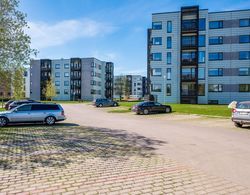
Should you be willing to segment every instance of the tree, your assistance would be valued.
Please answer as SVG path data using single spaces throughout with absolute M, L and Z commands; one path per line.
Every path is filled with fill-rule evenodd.
M 36 50 L 31 49 L 30 45 L 31 41 L 30 37 L 24 32 L 28 27 L 26 20 L 26 15 L 18 10 L 19 2 L 18 0 L 0 0 L 0 70 L 3 74 L 3 72 L 12 72 L 12 83 L 17 87 L 13 86 L 14 93 L 18 98 L 22 94 L 23 84 L 24 84 L 23 79 L 23 65 L 29 64 L 30 57 L 31 53 L 36 55 Z M 4 80 L 4 75 L 0 73 L 0 80 Z
M 127 76 L 125 77 L 123 83 L 124 81 L 124 94 L 127 99 L 128 99 L 131 94 L 131 89 L 130 84 L 131 84 Z
M 121 76 L 117 76 L 115 79 L 114 84 L 114 90 L 115 94 L 119 96 L 120 101 L 122 100 L 122 96 L 124 95 L 125 79 L 123 78 L 125 78 L 122 74 Z
M 46 82 L 45 87 L 42 92 L 43 92 L 43 93 L 45 96 L 46 100 L 50 100 L 51 101 L 53 97 L 57 96 L 56 95 L 56 91 L 54 83 L 52 80 L 53 79 L 48 79 Z
M 12 77 L 13 79 L 12 78 L 13 94 L 13 98 L 17 100 L 24 98 L 25 94 L 24 96 L 24 84 L 23 73 L 24 71 L 22 67 L 17 67 L 19 68 L 16 68 L 14 72 Z

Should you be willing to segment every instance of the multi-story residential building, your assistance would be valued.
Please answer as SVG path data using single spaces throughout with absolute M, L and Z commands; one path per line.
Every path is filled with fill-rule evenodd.
M 128 91 L 128 94 L 130 98 L 143 98 L 147 92 L 147 78 L 145 76 L 137 75 L 124 75 L 120 76 L 115 76 L 115 82 L 119 78 L 123 78 L 125 83 L 126 82 L 128 83 L 124 84 L 124 89 Z M 115 94 L 114 94 L 117 99 L 119 96 L 120 95 L 115 93 L 117 92 L 115 90 L 114 92 Z M 127 89 L 125 89 L 126 88 L 127 86 Z M 125 95 L 125 92 L 124 93 Z
M 107 62 L 101 61 L 95 58 L 71 58 L 69 59 L 49 59 L 31 60 L 30 71 L 30 98 L 37 100 L 45 100 L 44 88 L 48 79 L 52 79 L 55 85 L 56 91 L 56 97 L 52 98 L 55 100 L 92 100 L 98 98 L 104 98 L 102 97 L 112 98 L 113 92 L 113 78 L 114 66 L 112 62 Z
M 157 13 L 152 14 L 152 28 L 148 30 L 148 58 L 147 62 L 148 78 L 148 87 L 152 95 L 160 102 L 204 104 L 227 104 L 232 101 L 237 101 L 250 100 L 250 10 L 241 10 L 217 12 L 210 12 L 206 9 L 201 9 L 197 6 L 192 6 L 188 7 L 182 7 L 180 11 L 173 12 Z
M 24 86 L 25 98 L 30 98 L 30 68 L 26 68 L 24 72 Z

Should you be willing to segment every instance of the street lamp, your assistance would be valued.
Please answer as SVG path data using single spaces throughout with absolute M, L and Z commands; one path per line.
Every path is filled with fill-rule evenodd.
M 165 93 L 163 93 L 164 99 L 164 105 L 166 101 L 166 75 L 163 76 L 164 82 L 163 81 L 164 85 L 163 88 L 164 88 L 163 92 Z

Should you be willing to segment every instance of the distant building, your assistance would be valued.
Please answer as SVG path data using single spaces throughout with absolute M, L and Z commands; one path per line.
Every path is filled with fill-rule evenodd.
M 250 10 L 239 10 L 216 12 L 210 12 L 206 9 L 199 9 L 199 6 L 191 6 L 189 7 L 182 7 L 180 11 L 173 12 L 155 13 L 152 14 L 152 28 L 148 30 L 148 54 L 147 61 L 148 65 L 147 69 L 148 73 L 148 88 L 151 94 L 160 102 L 182 103 L 203 104 L 227 104 L 233 101 L 242 101 L 250 99 Z
M 45 100 L 45 96 L 43 93 L 43 88 L 45 87 L 46 81 L 50 78 L 52 79 L 55 85 L 56 91 L 56 96 L 53 100 L 92 100 L 98 98 L 104 98 L 102 97 L 112 98 L 113 94 L 113 80 L 114 64 L 111 62 L 107 62 L 101 61 L 95 58 L 72 58 L 68 59 L 49 59 L 31 60 L 30 69 L 30 98 L 37 100 Z

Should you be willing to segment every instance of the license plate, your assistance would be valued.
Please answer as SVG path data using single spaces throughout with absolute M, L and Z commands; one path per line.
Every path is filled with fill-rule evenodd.
M 248 113 L 246 112 L 241 112 L 238 114 L 243 115 L 248 115 Z

